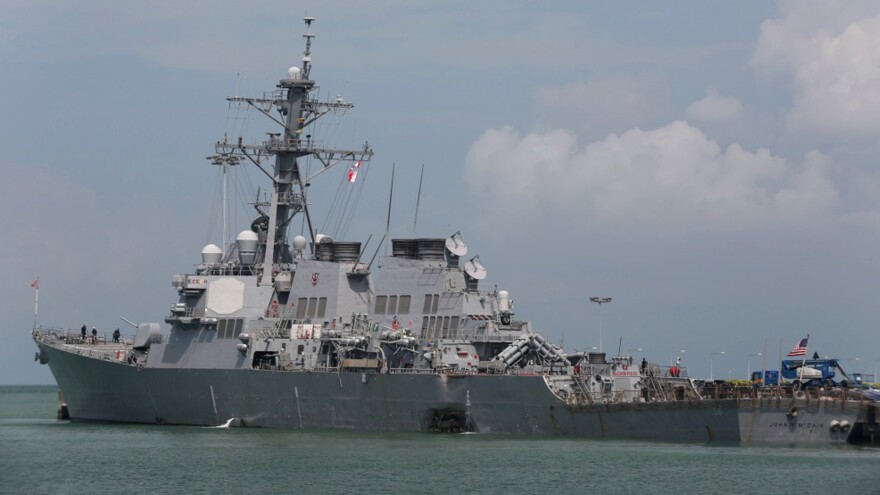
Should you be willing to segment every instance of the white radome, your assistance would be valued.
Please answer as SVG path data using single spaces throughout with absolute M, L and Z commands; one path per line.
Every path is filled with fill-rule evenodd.
M 219 263 L 221 259 L 222 255 L 222 251 L 219 247 L 214 244 L 208 244 L 203 248 L 201 252 L 202 258 L 203 263 Z

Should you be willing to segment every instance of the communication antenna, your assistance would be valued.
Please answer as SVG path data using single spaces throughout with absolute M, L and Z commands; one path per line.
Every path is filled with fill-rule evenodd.
M 360 261 L 361 257 L 366 250 L 367 247 L 372 237 L 372 234 L 370 234 L 362 249 L 360 251 L 353 265 L 352 270 L 353 274 L 356 270 L 357 266 Z
M 387 234 L 382 236 L 384 237 L 380 240 L 380 241 L 379 245 L 378 245 L 376 250 L 367 267 L 367 271 L 368 270 L 372 267 L 372 265 L 375 260 L 377 255 L 383 244 L 385 239 L 386 239 Z
M 461 236 L 460 231 L 458 231 L 445 240 L 445 246 L 448 251 L 454 255 L 459 257 L 463 256 L 467 254 L 467 247 L 466 243 L 462 240 Z
M 221 197 L 222 219 L 222 237 L 221 248 L 225 254 L 227 250 L 229 224 L 228 213 L 228 171 L 229 167 L 238 165 L 240 161 L 239 157 L 230 153 L 218 153 L 216 154 L 207 156 L 206 159 L 210 160 L 211 164 L 221 167 L 222 173 Z
M 307 28 L 307 32 L 303 36 L 306 40 L 306 45 L 302 60 L 303 62 L 302 74 L 304 79 L 308 80 L 309 78 L 311 55 L 311 44 L 312 40 L 315 36 L 311 31 L 311 24 L 316 18 L 307 16 L 303 18 Z
M 420 202 L 420 198 L 422 187 L 424 171 L 424 164 L 422 164 L 421 169 L 420 178 L 417 197 L 413 226 L 413 235 L 417 234 L 416 233 L 416 229 Z
M 393 161 L 392 166 L 391 183 L 390 187 L 389 198 L 387 214 L 386 227 L 385 233 L 383 239 L 387 238 L 390 228 L 391 213 L 393 194 L 394 178 L 396 165 Z M 387 256 L 387 245 L 385 245 L 385 256 Z

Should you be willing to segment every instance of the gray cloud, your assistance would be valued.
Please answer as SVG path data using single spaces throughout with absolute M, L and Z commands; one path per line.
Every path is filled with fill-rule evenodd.
M 720 96 L 717 91 L 710 90 L 706 97 L 696 101 L 689 105 L 686 111 L 686 115 L 690 118 L 698 121 L 709 122 L 719 122 L 736 120 L 742 117 L 743 109 L 741 102 L 735 98 Z
M 788 4 L 782 19 L 767 21 L 763 24 L 754 60 L 763 70 L 772 71 L 784 70 L 790 74 L 794 88 L 794 105 L 788 115 L 789 131 L 793 133 L 807 131 L 845 138 L 880 133 L 880 53 L 876 48 L 880 39 L 880 8 L 875 4 L 840 4 L 833 2 L 799 2 Z
M 793 165 L 763 149 L 749 151 L 735 144 L 723 150 L 698 129 L 679 120 L 657 129 L 646 131 L 634 129 L 579 148 L 573 134 L 563 130 L 520 136 L 510 127 L 489 130 L 473 144 L 466 158 L 466 180 L 474 193 L 491 197 L 493 204 L 502 208 L 527 208 L 536 203 L 553 202 L 599 216 L 612 216 L 623 222 L 644 219 L 672 224 L 697 221 L 715 222 L 722 216 L 733 222 L 765 220 L 769 218 L 801 219 L 832 210 L 838 202 L 838 190 L 826 175 L 829 160 L 817 151 L 810 151 L 801 164 Z

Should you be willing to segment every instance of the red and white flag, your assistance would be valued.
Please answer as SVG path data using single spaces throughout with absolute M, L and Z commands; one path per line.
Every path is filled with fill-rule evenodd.
M 39 289 L 39 278 L 38 278 L 34 280 L 31 285 L 32 288 Z
M 352 183 L 355 182 L 361 162 L 360 160 L 356 162 L 355 162 L 348 172 L 348 182 Z

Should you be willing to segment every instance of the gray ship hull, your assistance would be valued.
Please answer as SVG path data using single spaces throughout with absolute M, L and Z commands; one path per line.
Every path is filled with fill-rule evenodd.
M 374 265 L 379 248 L 367 262 L 366 243 L 341 239 L 356 211 L 361 189 L 351 189 L 359 170 L 374 156 L 368 142 L 350 150 L 322 146 L 323 130 L 313 125 L 321 116 L 344 114 L 354 106 L 339 96 L 330 102 L 318 99 L 316 82 L 310 78 L 313 17 L 306 17 L 302 65 L 290 67 L 274 89 L 260 98 L 228 97 L 229 104 L 266 115 L 276 129 L 264 141 L 226 135 L 215 143 L 210 163 L 222 167 L 224 227 L 220 243 L 205 245 L 195 270 L 170 277 L 176 297 L 164 319 L 168 332 L 155 322 L 137 324 L 133 339 L 114 332 L 112 342 L 83 326 L 79 332 L 34 326 L 33 336 L 40 350 L 40 361 L 49 365 L 64 395 L 68 417 L 81 421 L 397 431 L 471 432 L 687 442 L 722 441 L 820 443 L 845 441 L 858 415 L 858 407 L 849 405 L 845 391 L 814 391 L 815 398 L 836 396 L 840 406 L 804 403 L 798 415 L 790 403 L 744 399 L 753 389 L 700 391 L 679 361 L 668 367 L 601 352 L 565 352 L 518 314 L 509 291 L 489 288 L 480 255 L 470 255 L 460 230 L 446 237 L 389 238 L 389 223 L 380 244 L 390 241 L 391 252 Z M 270 179 L 270 194 L 252 190 L 257 217 L 230 242 L 225 194 L 228 167 L 251 162 Z M 306 199 L 308 186 L 325 170 L 341 162 L 350 167 L 338 190 L 346 205 L 326 212 L 336 226 L 319 233 Z M 600 305 L 611 302 L 611 297 L 590 297 Z M 320 162 L 325 169 L 315 172 L 310 164 Z M 243 192 L 254 187 L 247 179 Z M 789 393 L 776 386 L 776 395 Z
M 741 431 L 741 437 L 744 442 L 763 443 L 818 444 L 827 443 L 844 443 L 848 441 L 855 425 L 863 414 L 866 404 L 853 400 L 811 400 L 805 398 L 760 400 L 754 399 L 740 400 L 739 420 Z M 847 427 L 835 427 L 846 422 Z
M 294 372 L 255 370 L 169 369 L 141 368 L 116 361 L 88 357 L 38 342 L 39 349 L 59 382 L 72 420 L 193 425 L 220 425 L 231 419 L 246 426 L 316 429 L 320 428 L 374 431 L 432 431 L 439 415 L 460 413 L 466 420 L 468 429 L 477 432 L 685 442 L 759 442 L 830 443 L 846 441 L 846 432 L 830 432 L 827 426 L 834 419 L 855 421 L 857 408 L 803 407 L 799 423 L 789 420 L 790 403 L 768 401 L 760 404 L 736 399 L 599 404 L 580 407 L 567 406 L 550 391 L 542 376 L 468 374 L 464 375 L 342 372 Z

